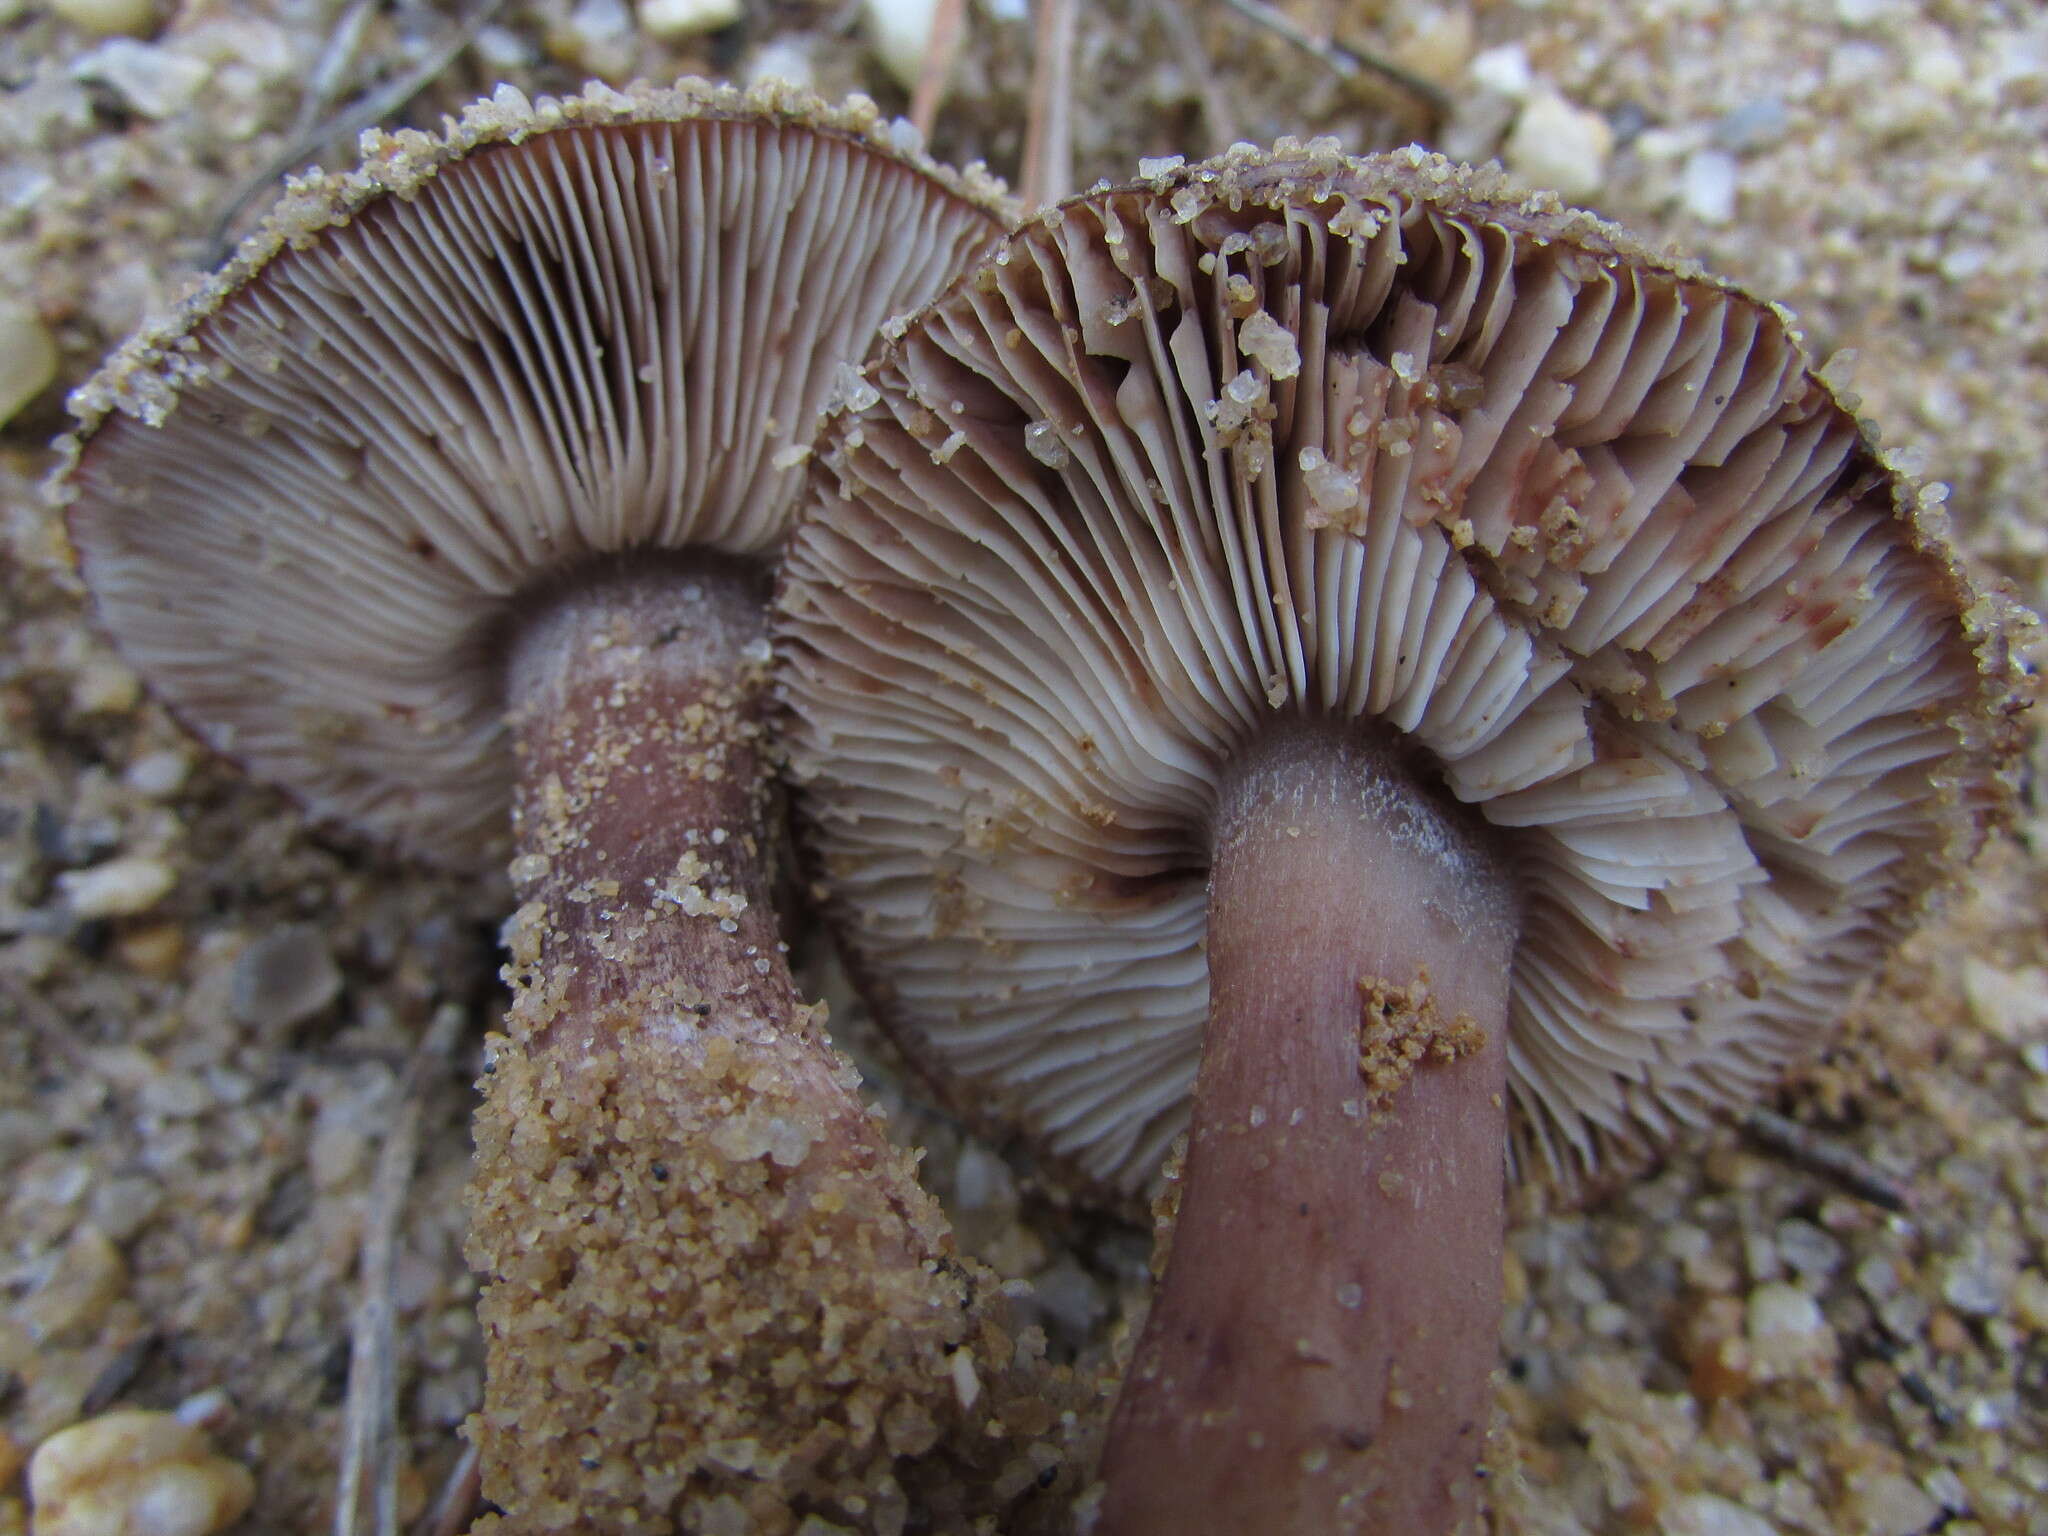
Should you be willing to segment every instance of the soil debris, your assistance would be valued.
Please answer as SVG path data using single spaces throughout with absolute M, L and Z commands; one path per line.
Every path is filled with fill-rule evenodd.
M 1420 1066 L 1448 1064 L 1480 1052 L 1487 1045 L 1487 1035 L 1469 1012 L 1446 1018 L 1434 995 L 1427 967 L 1422 967 L 1412 982 L 1399 986 L 1375 975 L 1360 978 L 1357 984 L 1361 1005 L 1359 1036 L 1359 1072 L 1372 1109 L 1385 1113 Z

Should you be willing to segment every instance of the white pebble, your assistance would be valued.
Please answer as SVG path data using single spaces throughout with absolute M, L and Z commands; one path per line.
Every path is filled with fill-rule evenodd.
M 2010 972 L 1979 956 L 1969 956 L 1963 961 L 1962 980 L 1964 994 L 1975 1023 L 2005 1043 L 2019 1044 L 2048 1034 L 2048 972 L 2030 965 Z
M 73 914 L 88 919 L 136 914 L 148 910 L 169 893 L 176 883 L 176 871 L 159 859 L 140 856 L 124 856 L 81 870 L 62 873 L 56 879 L 61 893 Z
M 1613 131 L 1601 115 L 1573 104 L 1553 90 L 1544 89 L 1531 94 L 1503 148 L 1503 157 L 1517 178 L 1531 186 L 1549 188 L 1568 198 L 1585 198 L 1597 192 L 1604 180 L 1613 146 Z
M 1245 319 L 1239 329 L 1238 346 L 1243 354 L 1262 365 L 1271 379 L 1282 380 L 1293 377 L 1300 372 L 1300 353 L 1295 337 L 1266 311 L 1260 310 Z
M 1026 426 L 1024 435 L 1026 451 L 1039 463 L 1056 470 L 1067 466 L 1071 456 L 1055 425 L 1047 421 L 1035 421 Z
M 24 304 L 0 301 L 0 424 L 4 424 L 45 389 L 54 379 L 58 364 L 57 348 L 36 313 Z
M 157 21 L 154 0 L 49 0 L 49 8 L 54 15 L 84 31 L 103 36 L 121 35 L 140 36 L 150 31 Z
M 742 14 L 741 0 L 638 0 L 637 13 L 641 30 L 651 36 L 664 41 L 677 41 L 719 30 L 739 20 Z
M 1518 44 L 1508 44 L 1482 51 L 1471 61 L 1470 72 L 1475 83 L 1484 88 L 1511 99 L 1519 99 L 1531 92 L 1533 74 L 1524 49 Z
M 192 767 L 191 759 L 182 751 L 170 747 L 141 754 L 132 760 L 123 775 L 123 782 L 138 793 L 153 799 L 163 799 L 174 795 L 185 785 Z
M 937 0 L 864 0 L 866 27 L 873 46 L 892 78 L 906 91 L 915 90 L 934 30 Z
M 963 1409 L 971 1409 L 980 1395 L 981 1387 L 971 1354 L 966 1348 L 954 1351 L 950 1358 L 951 1375 L 956 1397 Z
M 28 1467 L 35 1536 L 211 1536 L 236 1522 L 253 1502 L 254 1480 L 246 1468 L 216 1453 L 202 1431 L 167 1413 L 126 1409 L 77 1424 L 52 1436 L 37 1449 Z
M 742 72 L 746 83 L 751 84 L 770 79 L 786 81 L 799 86 L 811 86 L 817 73 L 812 49 L 801 38 L 785 35 L 765 42 L 747 59 Z
M 1898 1471 L 1872 1471 L 1851 1480 L 1839 1513 L 1843 1518 L 1842 1528 L 1857 1531 L 1862 1536 L 1916 1536 L 1943 1528 L 1943 1509 L 1918 1485 Z
M 1776 1281 L 1758 1287 L 1748 1295 L 1747 1328 L 1752 1359 L 1771 1377 L 1795 1376 L 1832 1357 L 1835 1346 L 1833 1334 L 1813 1297 L 1796 1285 Z
M 139 114 L 156 120 L 171 117 L 191 104 L 212 75 L 209 63 L 175 50 L 117 36 L 76 59 L 70 71 L 75 79 L 102 82 L 120 93 Z
M 1697 1493 L 1679 1498 L 1664 1515 L 1658 1528 L 1667 1536 L 1775 1536 L 1776 1528 L 1769 1521 L 1731 1501 L 1713 1494 Z
M 2013 1269 L 1980 1233 L 1972 1233 L 1964 1238 L 1960 1251 L 1948 1257 L 1942 1268 L 1942 1296 L 1949 1306 L 1966 1315 L 1985 1318 L 1996 1317 L 2004 1308 L 2006 1296 L 2014 1277 Z
M 1458 5 L 1409 10 L 1408 30 L 1395 47 L 1395 61 L 1423 78 L 1445 87 L 1453 87 L 1471 59 L 1474 43 L 1474 20 L 1468 8 Z
M 1734 156 L 1721 149 L 1701 148 L 1687 157 L 1681 176 L 1681 197 L 1688 211 L 1704 223 L 1725 224 L 1735 218 L 1738 166 Z

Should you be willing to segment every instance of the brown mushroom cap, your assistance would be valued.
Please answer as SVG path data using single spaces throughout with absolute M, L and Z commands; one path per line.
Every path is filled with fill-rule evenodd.
M 62 492 L 99 611 L 129 657 L 194 733 L 328 816 L 452 864 L 476 864 L 503 846 L 512 765 L 502 728 L 502 635 L 536 586 L 605 553 L 695 544 L 743 556 L 776 546 L 802 486 L 802 451 L 833 382 L 865 354 L 881 322 L 928 299 L 998 227 L 993 185 L 951 174 L 899 145 L 869 102 L 832 108 L 781 86 L 744 91 L 687 82 L 533 103 L 507 86 L 436 135 L 371 134 L 356 172 L 300 181 L 229 265 L 73 397 L 82 425 Z
M 931 305 L 867 372 L 876 396 L 829 423 L 812 501 L 789 550 L 781 602 L 795 768 L 836 918 L 909 1050 L 969 1111 L 1010 1120 L 1082 1178 L 1126 1195 L 1145 1187 L 1185 1118 L 1205 1018 L 1204 871 L 1219 772 L 1266 720 L 1290 713 L 1381 722 L 1510 840 L 1527 915 L 1512 982 L 1510 1065 L 1518 1160 L 1570 1177 L 1756 1092 L 1803 1050 L 2009 797 L 2021 684 L 2001 627 L 2012 605 L 1973 586 L 1947 548 L 1939 493 L 1891 473 L 1852 414 L 1812 373 L 1787 315 L 1547 198 L 1516 200 L 1494 178 L 1415 151 L 1364 161 L 1290 142 L 1075 198 L 1023 229 Z

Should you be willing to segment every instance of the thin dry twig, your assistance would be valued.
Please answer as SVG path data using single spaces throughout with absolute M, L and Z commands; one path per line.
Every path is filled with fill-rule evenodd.
M 348 0 L 339 18 L 334 24 L 319 58 L 306 78 L 306 89 L 290 132 L 295 137 L 308 133 L 341 95 L 355 70 L 369 22 L 383 0 Z
M 441 1492 L 415 1526 L 413 1536 L 457 1536 L 472 1523 L 481 1506 L 480 1444 L 473 1440 L 467 1442 L 443 1485 Z
M 1025 142 L 1020 173 L 1020 193 L 1028 209 L 1044 206 L 1072 189 L 1072 63 L 1078 19 L 1076 0 L 1040 0 L 1034 38 L 1034 57 Z
M 1816 1130 L 1762 1108 L 1753 1107 L 1745 1111 L 1739 1123 L 1748 1137 L 1799 1167 L 1834 1180 L 1851 1193 L 1886 1210 L 1898 1213 L 1909 1213 L 1916 1203 L 1910 1186 L 1883 1171 L 1847 1147 Z
M 238 186 L 215 219 L 208 235 L 209 265 L 218 265 L 231 252 L 234 242 L 231 232 L 251 200 L 273 187 L 288 172 L 335 140 L 353 136 L 397 113 L 449 67 L 501 10 L 506 0 L 479 0 L 446 40 L 412 70 L 365 93 L 331 116 L 316 116 L 327 103 L 311 92 L 301 113 L 302 126 L 295 130 L 284 149 Z M 346 45 L 340 53 L 332 43 L 313 73 L 320 90 L 332 90 L 349 65 L 354 44 L 337 35 Z M 370 6 L 357 6 L 366 22 Z
M 391 1297 L 399 1231 L 418 1149 L 420 1122 L 427 1091 L 446 1066 L 464 1022 L 463 1009 L 449 1004 L 436 1012 L 396 1085 L 391 1120 L 385 1133 L 366 1208 L 358 1262 L 360 1295 L 352 1323 L 350 1364 L 333 1530 L 336 1536 L 361 1536 L 364 1496 L 368 1494 L 370 1529 L 377 1536 L 398 1536 L 397 1477 L 398 1472 L 396 1310 Z
M 939 105 L 951 74 L 962 37 L 966 0 L 938 0 L 933 15 L 933 22 L 910 107 L 910 121 L 924 140 L 929 141 L 935 124 Z
M 1317 37 L 1300 26 L 1292 18 L 1264 0 L 1224 0 L 1227 5 L 1247 19 L 1278 34 L 1292 44 L 1308 52 L 1339 77 L 1348 81 L 1369 73 L 1420 99 L 1439 120 L 1451 115 L 1453 105 L 1448 95 L 1432 82 L 1380 56 Z
M 1179 0 L 1151 0 L 1151 11 L 1192 82 L 1200 108 L 1207 141 L 1199 147 L 1205 152 L 1218 150 L 1241 139 L 1241 123 L 1211 64 L 1210 57 L 1188 8 Z

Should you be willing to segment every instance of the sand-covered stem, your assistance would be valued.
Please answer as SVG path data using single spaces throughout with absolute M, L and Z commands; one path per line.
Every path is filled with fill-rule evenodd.
M 510 646 L 508 694 L 520 758 L 514 877 L 521 905 L 507 928 L 515 996 L 479 1114 L 469 1260 L 486 1281 L 487 1387 L 480 1422 L 486 1492 L 519 1531 L 791 1530 L 808 1511 L 863 1529 L 889 1528 L 903 1516 L 895 1461 L 930 1449 L 959 1402 L 953 1353 L 970 1340 L 968 1287 L 939 1212 L 859 1097 L 857 1080 L 791 982 L 772 907 L 760 714 L 768 658 L 759 581 L 737 567 L 699 558 L 604 575 L 538 598 Z
M 1213 1530 L 1277 1533 L 1402 1532 L 1441 1536 L 1471 1517 L 1499 1332 L 1504 1147 L 1505 1004 L 1515 909 L 1496 855 L 1415 785 L 1391 753 L 1332 731 L 1281 730 L 1238 763 L 1219 804 L 1209 896 L 1211 1004 L 1167 1269 L 1112 1421 L 1102 1472 L 1108 1488 L 1097 1536 Z

